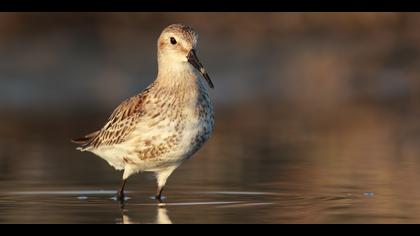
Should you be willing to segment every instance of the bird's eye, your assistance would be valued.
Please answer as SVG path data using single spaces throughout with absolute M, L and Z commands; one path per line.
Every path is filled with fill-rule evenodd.
M 173 37 L 171 37 L 170 40 L 171 44 L 175 45 L 177 42 L 175 38 Z

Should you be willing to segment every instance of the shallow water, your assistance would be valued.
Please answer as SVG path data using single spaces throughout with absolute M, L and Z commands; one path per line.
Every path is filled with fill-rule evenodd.
M 216 132 L 202 150 L 173 173 L 164 192 L 165 197 L 164 204 L 157 204 L 151 197 L 155 191 L 154 176 L 146 173 L 130 178 L 127 187 L 128 198 L 123 207 L 114 197 L 120 183 L 121 173 L 114 170 L 102 160 L 92 154 L 77 152 L 68 138 L 92 129 L 104 117 L 91 115 L 89 120 L 42 119 L 32 115 L 32 121 L 21 121 L 12 117 L 5 120 L 11 125 L 1 129 L 4 135 L 0 142 L 0 223 L 211 223 L 420 223 L 420 193 L 418 181 L 420 173 L 419 127 L 415 113 L 407 116 L 386 107 L 373 106 L 362 108 L 349 106 L 344 113 L 330 113 L 317 117 L 296 113 L 290 116 L 267 109 L 254 111 L 248 106 L 246 113 L 250 119 L 237 119 L 245 115 L 240 111 L 218 112 Z M 260 117 L 250 117 L 250 114 L 260 114 Z
M 332 187 L 330 192 L 309 193 L 279 189 L 275 192 L 209 191 L 197 191 L 201 187 L 195 186 L 196 190 L 170 191 L 163 203 L 157 203 L 152 198 L 150 192 L 142 191 L 129 191 L 128 196 L 124 205 L 115 200 L 116 191 L 108 190 L 85 190 L 75 191 L 57 190 L 34 192 L 27 191 L 4 193 L 0 196 L 1 223 L 115 223 L 119 224 L 142 223 L 160 223 L 164 224 L 177 223 L 376 223 L 392 223 L 417 222 L 419 218 L 414 214 L 419 205 L 394 195 L 380 192 L 368 192 L 355 188 L 338 189 Z M 404 207 L 400 209 L 395 209 L 390 202 Z M 275 187 L 260 187 L 275 190 Z M 61 186 L 60 190 L 71 186 Z

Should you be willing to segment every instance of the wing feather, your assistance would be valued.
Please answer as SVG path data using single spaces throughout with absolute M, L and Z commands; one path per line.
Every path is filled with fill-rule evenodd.
M 80 149 L 85 150 L 91 148 L 97 148 L 104 145 L 111 145 L 118 144 L 124 142 L 127 137 L 133 132 L 137 124 L 145 113 L 144 108 L 144 104 L 148 96 L 151 86 L 141 93 L 124 101 L 116 108 L 108 119 L 105 125 L 101 130 L 97 131 L 78 139 L 73 139 L 72 141 L 81 145 Z

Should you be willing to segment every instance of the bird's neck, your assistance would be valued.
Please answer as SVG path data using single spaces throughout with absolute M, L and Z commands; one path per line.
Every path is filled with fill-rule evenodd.
M 158 65 L 158 73 L 157 78 L 155 82 L 160 86 L 170 90 L 172 89 L 180 91 L 185 90 L 185 91 L 192 90 L 196 90 L 201 88 L 200 83 L 197 72 L 195 70 L 188 62 L 184 62 L 168 63 L 162 60 L 159 60 Z
M 170 63 L 159 63 L 159 68 L 157 78 L 153 84 L 153 89 L 156 95 L 158 94 L 162 101 L 175 101 L 174 103 L 189 107 L 195 109 L 198 103 L 203 104 L 207 106 L 211 106 L 210 97 L 209 99 L 207 85 L 197 70 L 187 62 L 181 62 L 178 64 Z

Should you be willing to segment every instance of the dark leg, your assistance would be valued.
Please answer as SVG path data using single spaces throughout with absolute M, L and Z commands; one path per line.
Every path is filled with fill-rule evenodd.
M 162 197 L 163 187 L 158 187 L 157 193 L 155 199 L 160 202 L 162 202 Z
M 124 190 L 127 180 L 128 179 L 125 179 L 122 184 L 121 188 L 118 193 L 117 198 L 118 200 L 123 201 L 124 201 L 125 197 Z

